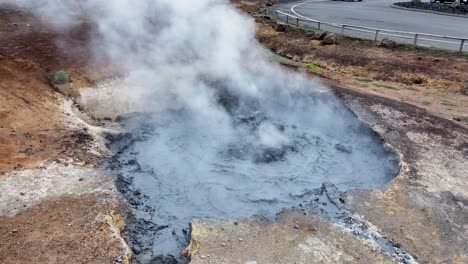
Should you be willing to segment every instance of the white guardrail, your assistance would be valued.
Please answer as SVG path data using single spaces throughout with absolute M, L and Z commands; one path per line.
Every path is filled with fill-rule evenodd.
M 297 26 L 310 26 L 311 23 L 316 25 L 316 29 L 320 31 L 325 27 L 338 29 L 340 34 L 343 36 L 346 30 L 353 31 L 360 33 L 372 34 L 372 38 L 368 36 L 364 37 L 378 42 L 380 36 L 384 35 L 396 38 L 398 43 L 411 44 L 415 46 L 431 46 L 429 45 L 424 45 L 423 42 L 434 42 L 439 43 L 438 47 L 445 49 L 456 50 L 463 53 L 465 44 L 468 44 L 468 38 L 464 38 L 448 36 L 437 35 L 424 33 L 408 32 L 375 28 L 361 26 L 342 24 L 333 23 L 315 20 L 309 18 L 299 17 L 277 10 L 276 9 L 275 13 L 276 19 L 281 19 L 283 17 L 285 22 L 288 24 L 294 24 Z

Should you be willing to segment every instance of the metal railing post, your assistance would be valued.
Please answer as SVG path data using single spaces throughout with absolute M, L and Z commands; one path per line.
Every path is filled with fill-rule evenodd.
M 301 19 L 304 21 L 303 27 L 314 29 L 313 23 L 317 23 L 317 30 L 322 31 L 322 24 L 328 25 L 334 28 L 333 31 L 338 34 L 339 30 L 341 31 L 341 35 L 344 36 L 345 29 L 352 31 L 361 31 L 371 33 L 375 32 L 374 39 L 375 43 L 379 41 L 379 37 L 382 38 L 382 35 L 402 34 L 404 35 L 394 35 L 401 39 L 410 40 L 412 39 L 411 35 L 414 35 L 413 44 L 415 48 L 417 48 L 420 35 L 427 38 L 420 38 L 425 41 L 422 45 L 425 45 L 425 42 L 445 42 L 455 46 L 448 47 L 444 46 L 443 48 L 457 51 L 456 45 L 460 45 L 458 49 L 459 53 L 468 52 L 468 50 L 465 46 L 468 42 L 468 38 L 462 38 L 454 36 L 447 36 L 431 34 L 411 32 L 384 29 L 351 25 L 337 24 L 305 18 L 303 19 L 278 10 L 275 10 L 275 16 L 280 21 L 282 16 L 286 16 L 285 20 L 286 24 L 295 24 L 299 28 Z M 399 43 L 409 44 L 408 42 L 399 40 Z M 289 21 L 289 17 L 296 21 Z M 441 39 L 448 39 L 451 41 L 439 40 Z M 365 37 L 372 40 L 372 36 L 368 37 Z M 270 15 L 272 10 L 269 10 Z

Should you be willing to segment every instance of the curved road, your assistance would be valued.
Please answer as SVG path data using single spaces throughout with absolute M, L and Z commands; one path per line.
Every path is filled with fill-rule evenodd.
M 363 0 L 363 2 L 350 2 L 336 1 L 316 0 L 314 1 L 284 1 L 276 6 L 276 9 L 288 13 L 295 14 L 317 20 L 341 24 L 345 24 L 409 32 L 415 32 L 457 37 L 468 38 L 468 18 L 410 11 L 392 8 L 391 4 L 397 1 L 391 0 Z M 423 46 L 432 46 L 458 50 L 461 43 L 453 40 L 437 41 L 430 41 L 423 37 L 420 43 Z M 362 36 L 357 33 L 346 32 L 347 34 L 355 36 L 364 37 L 372 39 L 372 34 L 366 33 L 370 36 Z M 410 39 L 403 41 L 399 42 L 413 43 Z M 468 47 L 468 43 L 465 43 L 465 51 Z

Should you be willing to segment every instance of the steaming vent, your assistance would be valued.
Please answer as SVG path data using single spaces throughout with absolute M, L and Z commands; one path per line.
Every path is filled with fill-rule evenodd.
M 156 259 L 165 263 L 174 263 L 189 241 L 189 221 L 194 218 L 231 219 L 244 219 L 255 215 L 274 219 L 275 215 L 283 209 L 308 203 L 316 197 L 317 191 L 324 182 L 330 183 L 342 190 L 380 188 L 396 176 L 399 170 L 397 155 L 385 148 L 380 138 L 370 129 L 361 123 L 330 94 L 322 91 L 292 92 L 282 88 L 273 90 L 266 96 L 257 98 L 235 95 L 225 90 L 215 93 L 215 104 L 212 108 L 224 114 L 218 119 L 208 112 L 204 117 L 192 109 L 183 108 L 155 113 L 128 116 L 121 122 L 132 131 L 131 135 L 114 141 L 113 150 L 117 154 L 111 164 L 120 176 L 120 186 L 132 205 L 134 217 L 130 224 L 132 243 L 138 248 L 141 263 L 152 263 Z
M 336 186 L 341 190 L 380 188 L 390 181 L 399 171 L 397 155 L 385 148 L 380 138 L 349 111 L 321 84 L 296 73 L 287 72 L 269 59 L 255 37 L 255 23 L 237 10 L 226 0 L 122 0 L 116 1 L 90 0 L 84 1 L 62 0 L 16 0 L 12 2 L 35 13 L 63 33 L 85 22 L 91 26 L 89 48 L 97 65 L 105 64 L 113 72 L 117 72 L 122 79 L 100 84 L 96 89 L 84 89 L 80 101 L 87 111 L 96 117 L 123 117 L 121 123 L 130 131 L 127 136 L 113 139 L 111 148 L 115 154 L 109 165 L 119 176 L 118 184 L 131 206 L 132 218 L 128 224 L 129 242 L 140 263 L 175 263 L 188 241 L 189 223 L 192 218 L 243 219 L 256 215 L 272 218 L 282 209 L 314 201 L 322 183 L 327 182 Z

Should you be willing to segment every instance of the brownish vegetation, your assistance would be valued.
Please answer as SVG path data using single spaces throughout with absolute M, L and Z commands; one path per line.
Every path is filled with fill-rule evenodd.
M 394 49 L 387 49 L 369 41 L 346 38 L 341 38 L 338 45 L 322 46 L 319 41 L 311 39 L 304 30 L 291 27 L 285 32 L 277 32 L 274 28 L 275 21 L 259 18 L 257 36 L 262 43 L 276 53 L 283 56 L 306 65 L 313 65 L 313 72 L 330 82 L 347 88 L 387 97 L 419 106 L 446 118 L 456 120 L 468 114 L 468 57 L 448 52 L 429 50 L 417 50 L 407 47 L 400 46 Z
M 268 1 L 245 1 L 233 0 L 239 8 L 253 16 L 257 23 L 257 37 L 261 43 L 274 52 L 304 66 L 310 73 L 319 77 L 323 81 L 349 89 L 371 94 L 377 95 L 412 104 L 430 111 L 442 117 L 458 122 L 463 125 L 468 125 L 468 84 L 468 54 L 461 55 L 456 53 L 437 50 L 419 49 L 400 45 L 392 49 L 382 47 L 371 41 L 349 38 L 339 38 L 338 45 L 320 45 L 320 40 L 314 40 L 309 30 L 288 26 L 284 32 L 275 29 L 277 24 L 274 18 L 261 13 L 267 6 Z

